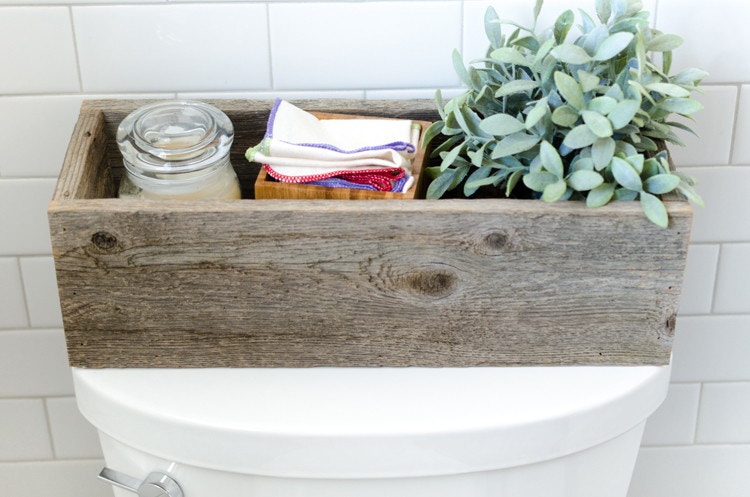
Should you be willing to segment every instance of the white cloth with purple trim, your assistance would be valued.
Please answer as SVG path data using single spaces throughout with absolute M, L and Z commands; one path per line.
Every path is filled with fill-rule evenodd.
M 386 172 L 393 168 L 402 169 L 409 177 L 421 129 L 410 120 L 398 119 L 321 119 L 279 98 L 275 103 L 270 115 L 265 136 L 261 143 L 247 151 L 246 156 L 249 161 L 262 163 L 271 176 L 281 181 L 306 183 L 349 174 Z M 408 184 L 402 187 L 404 192 L 412 185 Z

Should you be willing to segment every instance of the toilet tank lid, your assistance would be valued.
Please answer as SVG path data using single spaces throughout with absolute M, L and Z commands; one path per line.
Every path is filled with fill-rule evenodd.
M 669 379 L 669 366 L 615 367 L 440 368 L 186 369 L 73 369 L 78 408 L 89 421 L 107 435 L 137 449 L 171 461 L 225 471 L 281 477 L 350 478 L 402 477 L 451 474 L 503 468 L 553 459 L 600 444 L 636 426 L 655 410 L 665 397 Z

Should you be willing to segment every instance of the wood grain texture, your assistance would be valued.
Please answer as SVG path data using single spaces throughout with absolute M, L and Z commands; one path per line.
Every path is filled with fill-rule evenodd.
M 615 202 L 599 209 L 587 209 L 582 202 L 551 203 L 510 199 L 350 201 L 345 200 L 138 201 L 91 197 L 90 193 L 72 198 L 58 193 L 48 209 L 70 364 L 78 367 L 314 367 L 314 366 L 427 366 L 598 365 L 668 364 L 681 289 L 692 213 L 687 201 L 666 201 L 671 218 L 668 230 L 647 222 L 637 202 Z M 385 106 L 375 113 L 412 117 L 430 112 L 423 104 Z M 228 108 L 245 119 L 232 119 L 243 135 L 247 116 L 243 104 L 253 108 L 257 103 L 233 102 Z M 103 111 L 105 134 L 111 133 L 112 116 L 106 104 L 84 106 Z M 68 175 L 80 166 L 66 161 L 59 184 L 69 184 Z M 105 173 L 104 160 L 92 178 L 78 181 L 98 184 Z M 354 107 L 362 113 L 362 104 L 336 103 L 330 112 Z
M 113 196 L 114 185 L 110 175 L 109 161 L 104 157 L 110 143 L 105 127 L 104 113 L 97 109 L 82 109 L 73 131 L 62 167 L 62 171 L 53 196 L 54 200 L 93 199 Z

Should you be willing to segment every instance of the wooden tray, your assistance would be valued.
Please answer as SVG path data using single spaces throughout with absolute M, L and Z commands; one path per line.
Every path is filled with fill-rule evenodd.
M 406 200 L 424 197 L 424 187 L 422 177 L 423 166 L 425 159 L 425 149 L 417 143 L 417 153 L 412 164 L 412 175 L 414 179 L 414 184 L 407 192 L 401 193 L 376 191 L 356 189 L 327 187 L 321 186 L 279 182 L 270 177 L 262 167 L 254 184 L 256 199 L 327 199 L 350 200 L 390 200 L 397 199 Z M 369 116 L 358 116 L 342 114 L 313 112 L 311 113 L 320 119 L 355 119 L 362 118 L 373 119 Z M 431 122 L 414 120 L 413 123 L 420 125 L 420 143 L 422 134 L 429 126 Z

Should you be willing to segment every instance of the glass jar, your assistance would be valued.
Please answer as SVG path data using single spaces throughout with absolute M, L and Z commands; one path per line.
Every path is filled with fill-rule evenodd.
M 229 153 L 234 135 L 234 128 L 228 117 L 220 110 L 210 105 L 196 101 L 165 101 L 144 106 L 127 116 L 119 125 L 116 138 L 118 146 L 122 154 L 126 173 L 120 183 L 119 198 L 170 199 L 240 199 L 240 188 L 238 178 L 230 162 Z

